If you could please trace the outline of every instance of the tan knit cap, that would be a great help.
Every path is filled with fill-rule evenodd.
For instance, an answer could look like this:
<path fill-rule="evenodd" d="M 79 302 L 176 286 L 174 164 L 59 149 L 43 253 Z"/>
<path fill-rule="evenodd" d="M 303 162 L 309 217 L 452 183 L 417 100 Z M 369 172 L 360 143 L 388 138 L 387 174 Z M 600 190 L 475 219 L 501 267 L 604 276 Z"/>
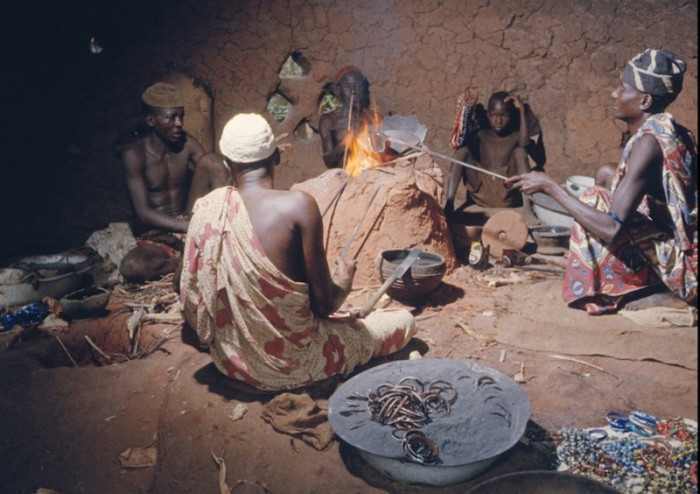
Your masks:
<path fill-rule="evenodd" d="M 271 156 L 277 147 L 273 133 L 268 123 L 260 114 L 237 114 L 225 125 L 219 143 L 220 150 L 230 160 L 237 163 L 250 163 L 262 160 Z"/>
<path fill-rule="evenodd" d="M 142 94 L 142 98 L 143 102 L 152 107 L 165 108 L 169 108 L 184 107 L 184 100 L 179 89 L 175 86 L 171 84 L 162 82 L 158 82 L 147 88 Z"/>

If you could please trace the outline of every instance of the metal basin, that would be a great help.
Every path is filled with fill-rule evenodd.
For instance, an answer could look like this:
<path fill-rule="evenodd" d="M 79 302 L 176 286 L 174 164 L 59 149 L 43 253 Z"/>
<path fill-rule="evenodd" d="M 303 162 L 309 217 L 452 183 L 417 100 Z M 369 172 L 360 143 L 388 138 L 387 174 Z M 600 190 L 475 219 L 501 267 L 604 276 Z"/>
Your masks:
<path fill-rule="evenodd" d="M 68 293 L 80 287 L 84 275 L 91 267 L 91 262 L 88 256 L 82 254 L 62 253 L 58 254 L 35 256 L 31 256 L 20 259 L 7 268 L 0 268 L 0 306 L 8 307 L 21 306 L 40 301 L 45 297 L 59 298 Z"/>
<path fill-rule="evenodd" d="M 536 192 L 531 196 L 533 213 L 546 225 L 555 226 L 563 226 L 571 228 L 573 225 L 573 219 L 563 207 L 548 195 L 540 192 Z"/>
<path fill-rule="evenodd" d="M 587 176 L 579 175 L 573 175 L 567 177 L 565 183 L 566 189 L 573 195 L 578 198 L 586 189 L 595 186 L 595 178 Z"/>
<path fill-rule="evenodd" d="M 368 370 L 352 378 L 338 388 L 329 401 L 329 421 L 335 432 L 342 440 L 354 447 L 365 461 L 379 472 L 392 479 L 404 483 L 443 486 L 463 482 L 483 472 L 519 441 L 523 434 L 531 413 L 529 400 L 519 385 L 503 374 L 475 363 L 443 359 L 421 359 L 386 363 Z M 457 397 L 451 408 L 449 415 L 437 417 L 420 429 L 437 447 L 439 458 L 435 464 L 420 463 L 405 454 L 401 441 L 394 436 L 395 428 L 372 420 L 365 401 L 357 396 L 367 396 L 383 384 L 397 385 L 404 377 L 414 377 L 426 382 L 441 380 L 450 383 L 457 392 Z"/>
<path fill-rule="evenodd" d="M 98 287 L 88 287 L 90 288 L 80 289 L 72 292 L 61 298 L 59 302 L 65 313 L 73 319 L 85 319 L 99 316 L 105 313 L 107 305 L 110 299 L 110 292 L 104 288 Z"/>

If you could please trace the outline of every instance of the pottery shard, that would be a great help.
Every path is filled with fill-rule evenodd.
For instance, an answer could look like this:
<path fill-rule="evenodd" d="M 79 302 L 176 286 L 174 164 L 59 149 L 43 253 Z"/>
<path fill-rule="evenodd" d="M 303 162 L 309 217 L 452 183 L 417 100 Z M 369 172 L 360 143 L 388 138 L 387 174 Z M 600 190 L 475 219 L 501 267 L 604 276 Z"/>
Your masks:
<path fill-rule="evenodd" d="M 354 287 L 381 284 L 374 270 L 374 260 L 383 250 L 420 248 L 426 251 L 442 255 L 446 261 L 446 269 L 448 273 L 455 267 L 455 256 L 452 238 L 440 202 L 443 186 L 443 177 L 440 168 L 426 155 L 413 160 L 400 160 L 393 166 L 383 166 L 363 171 L 358 177 L 351 178 L 341 169 L 329 170 L 316 177 L 292 186 L 290 190 L 303 190 L 315 198 L 323 215 L 324 229 L 324 241 L 329 266 L 332 272 L 338 258 L 346 250 L 345 260 L 357 259 L 357 270 L 354 281 Z"/>

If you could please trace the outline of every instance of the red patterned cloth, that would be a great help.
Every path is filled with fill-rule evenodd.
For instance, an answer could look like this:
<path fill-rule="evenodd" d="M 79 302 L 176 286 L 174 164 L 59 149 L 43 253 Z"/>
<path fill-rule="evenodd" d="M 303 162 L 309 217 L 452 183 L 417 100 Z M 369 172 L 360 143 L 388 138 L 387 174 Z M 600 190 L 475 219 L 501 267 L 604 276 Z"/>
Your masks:
<path fill-rule="evenodd" d="M 216 367 L 227 376 L 263 390 L 280 390 L 297 388 L 338 374 L 346 375 L 375 356 L 392 353 L 404 347 L 416 332 L 412 314 L 405 310 L 387 312 L 375 311 L 363 320 L 339 313 L 325 319 L 315 316 L 311 309 L 308 285 L 290 279 L 276 268 L 266 255 L 253 229 L 244 204 L 234 187 L 222 187 L 211 192 L 196 202 L 190 223 L 184 251 L 180 294 L 185 318 L 191 327 L 195 329 L 201 343 L 208 347 Z"/>
<path fill-rule="evenodd" d="M 575 222 L 571 232 L 570 253 L 563 291 L 564 300 L 572 306 L 585 309 L 592 315 L 615 311 L 622 296 L 662 283 L 675 295 L 693 305 L 697 303 L 698 230 L 697 217 L 697 149 L 693 136 L 685 129 L 676 125 L 669 113 L 653 115 L 628 142 L 624 150 L 612 184 L 613 192 L 626 173 L 631 151 L 637 140 L 646 134 L 654 135 L 664 154 L 662 182 L 667 201 L 661 203 L 648 196 L 644 197 L 634 215 L 625 225 L 625 230 L 613 244 L 604 244 Z M 584 192 L 580 200 L 600 210 L 608 213 L 612 196 L 610 192 L 594 187 Z"/>

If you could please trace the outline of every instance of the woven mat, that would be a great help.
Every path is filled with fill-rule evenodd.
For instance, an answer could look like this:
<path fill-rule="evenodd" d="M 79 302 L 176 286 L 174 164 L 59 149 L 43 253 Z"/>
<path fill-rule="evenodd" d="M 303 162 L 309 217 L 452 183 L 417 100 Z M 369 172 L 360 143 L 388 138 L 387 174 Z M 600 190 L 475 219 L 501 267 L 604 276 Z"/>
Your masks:
<path fill-rule="evenodd" d="M 534 350 L 583 356 L 596 355 L 633 360 L 652 360 L 696 370 L 698 358 L 697 326 L 656 328 L 639 325 L 618 314 L 598 316 L 589 316 L 585 311 L 569 308 L 561 298 L 561 277 L 529 284 L 514 285 L 510 288 L 509 299 L 505 310 L 494 317 L 476 316 L 469 323 L 477 330 L 493 337 L 501 343 Z"/>

